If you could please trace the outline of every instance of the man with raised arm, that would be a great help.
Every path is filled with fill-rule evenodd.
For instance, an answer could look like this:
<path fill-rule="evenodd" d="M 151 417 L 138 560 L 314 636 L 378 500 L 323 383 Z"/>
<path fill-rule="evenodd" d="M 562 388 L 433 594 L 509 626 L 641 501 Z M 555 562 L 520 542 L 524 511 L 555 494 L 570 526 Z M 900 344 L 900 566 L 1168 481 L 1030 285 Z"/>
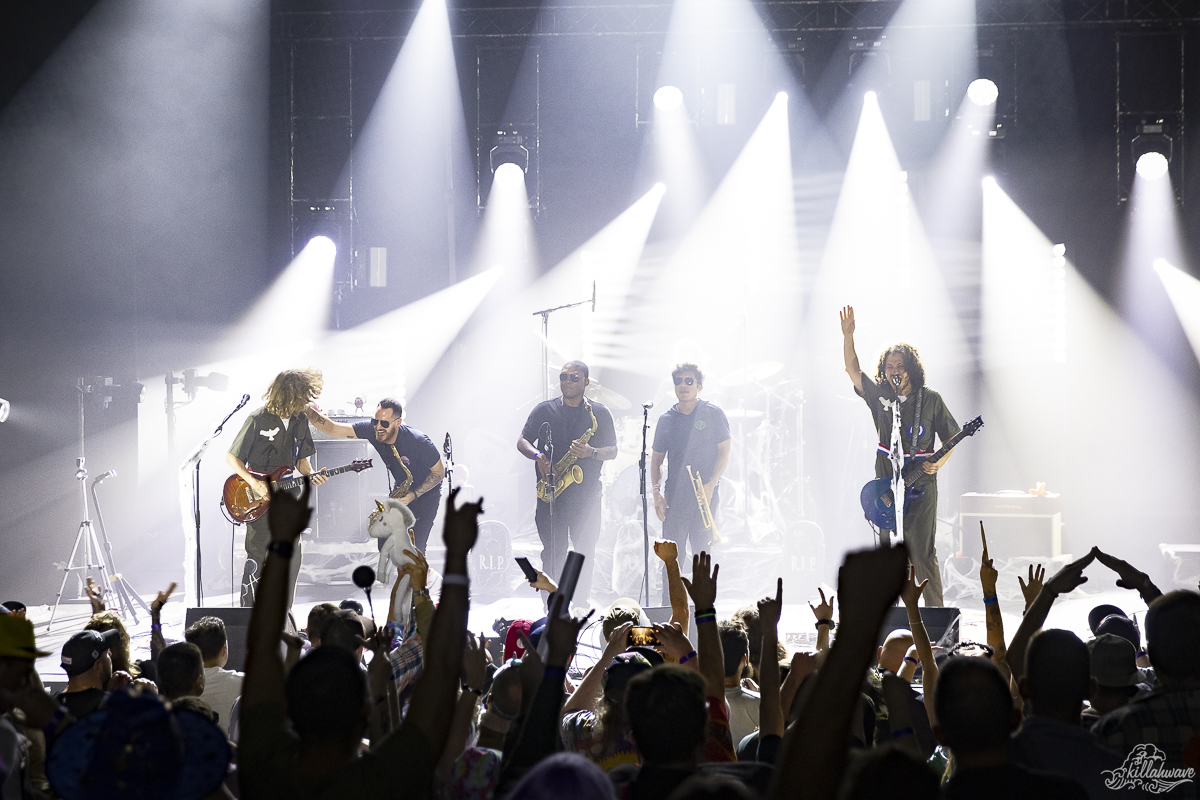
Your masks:
<path fill-rule="evenodd" d="M 300 499 L 282 493 L 273 496 L 268 515 L 271 541 L 257 604 L 251 618 L 247 667 L 243 688 L 239 761 L 239 776 L 242 798 L 307 797 L 426 797 L 431 790 L 435 766 L 448 737 L 462 666 L 468 611 L 467 556 L 476 539 L 481 502 L 455 507 L 456 491 L 447 501 L 444 537 L 447 552 L 441 602 L 435 614 L 425 652 L 425 670 L 415 686 L 408 714 L 398 728 L 367 754 L 358 755 L 372 707 L 389 699 L 369 696 L 365 677 L 352 655 L 337 647 L 319 647 L 301 659 L 286 677 L 278 645 L 285 618 L 286 573 L 296 540 L 308 522 L 310 488 L 307 484 Z"/>
<path fill-rule="evenodd" d="M 879 435 L 875 469 L 877 479 L 894 475 L 890 455 L 893 413 L 880 401 L 900 400 L 901 436 L 906 462 L 911 459 L 923 460 L 923 474 L 913 483 L 913 488 L 925 492 L 921 498 L 905 505 L 903 520 L 904 540 L 918 579 L 927 581 L 923 595 L 927 606 L 943 606 L 942 583 L 935 546 L 937 496 L 936 472 L 948 461 L 949 453 L 936 463 L 927 459 L 935 450 L 935 434 L 943 443 L 959 432 L 960 427 L 937 392 L 925 386 L 925 372 L 916 350 L 907 343 L 895 343 L 881 352 L 873 381 L 861 368 L 854 344 L 855 320 L 853 307 L 847 306 L 840 311 L 841 330 L 843 334 L 845 368 L 857 392 L 867 403 Z M 919 423 L 914 427 L 914 419 L 919 417 Z"/>

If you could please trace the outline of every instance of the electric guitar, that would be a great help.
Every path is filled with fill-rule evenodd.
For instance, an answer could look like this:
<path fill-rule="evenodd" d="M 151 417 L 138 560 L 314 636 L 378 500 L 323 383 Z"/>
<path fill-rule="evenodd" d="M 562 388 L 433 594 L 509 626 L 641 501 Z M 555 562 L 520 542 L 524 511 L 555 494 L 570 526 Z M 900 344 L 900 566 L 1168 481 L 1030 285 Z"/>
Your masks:
<path fill-rule="evenodd" d="M 266 513 L 269 505 L 269 498 L 257 496 L 249 484 L 239 475 L 235 473 L 226 479 L 222 493 L 221 507 L 225 516 L 233 523 L 240 524 L 256 521 Z M 250 474 L 263 481 L 270 481 L 274 491 L 287 491 L 303 485 L 303 476 L 284 479 L 294 468 L 281 466 L 268 473 L 249 470 Z M 359 472 L 372 468 L 372 459 L 362 459 L 343 466 L 324 470 L 322 474 L 329 477 L 348 472 Z"/>
<path fill-rule="evenodd" d="M 896 530 L 895 500 L 892 488 L 892 477 L 885 477 L 870 481 L 861 489 L 860 500 L 866 519 L 882 530 Z M 974 435 L 984 424 L 981 415 L 969 422 L 928 459 L 911 459 L 906 462 L 902 472 L 905 488 L 904 502 L 905 507 L 924 496 L 924 491 L 913 488 L 912 484 L 924 473 L 922 465 L 927 461 L 939 461 L 964 438 Z"/>

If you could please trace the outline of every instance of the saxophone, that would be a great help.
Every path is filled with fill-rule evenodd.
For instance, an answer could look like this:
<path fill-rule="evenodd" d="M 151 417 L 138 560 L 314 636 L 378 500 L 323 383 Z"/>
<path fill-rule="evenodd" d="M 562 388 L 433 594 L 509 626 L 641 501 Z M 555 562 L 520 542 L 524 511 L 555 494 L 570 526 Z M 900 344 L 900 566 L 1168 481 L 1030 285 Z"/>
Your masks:
<path fill-rule="evenodd" d="M 686 466 L 694 491 L 702 520 L 705 530 L 711 531 L 713 544 L 718 544 L 722 541 L 719 535 L 704 488 L 704 484 L 698 471 L 694 472 L 691 466 Z"/>
<path fill-rule="evenodd" d="M 583 477 L 582 467 L 575 463 L 578 459 L 569 451 L 554 465 L 550 476 L 540 479 L 537 484 L 537 495 L 539 500 L 543 502 L 550 502 L 552 496 L 557 497 L 571 485 L 575 483 L 582 483 Z M 589 413 L 592 423 L 591 428 L 587 431 L 576 441 L 581 444 L 587 444 L 598 428 L 598 423 L 588 399 L 583 397 L 583 402 Z M 551 479 L 555 480 L 552 488 L 550 484 Z"/>

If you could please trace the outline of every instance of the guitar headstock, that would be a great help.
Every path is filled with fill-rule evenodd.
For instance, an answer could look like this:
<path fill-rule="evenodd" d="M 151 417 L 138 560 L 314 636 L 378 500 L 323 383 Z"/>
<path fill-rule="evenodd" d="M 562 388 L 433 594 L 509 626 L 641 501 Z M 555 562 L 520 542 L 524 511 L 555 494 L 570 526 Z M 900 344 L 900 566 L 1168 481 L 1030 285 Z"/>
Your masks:
<path fill-rule="evenodd" d="M 962 432 L 964 437 L 973 436 L 978 430 L 984 426 L 984 422 L 981 415 L 964 424 Z"/>
<path fill-rule="evenodd" d="M 372 468 L 372 459 L 360 459 L 352 462 L 350 469 L 355 472 L 361 472 L 366 470 Z"/>

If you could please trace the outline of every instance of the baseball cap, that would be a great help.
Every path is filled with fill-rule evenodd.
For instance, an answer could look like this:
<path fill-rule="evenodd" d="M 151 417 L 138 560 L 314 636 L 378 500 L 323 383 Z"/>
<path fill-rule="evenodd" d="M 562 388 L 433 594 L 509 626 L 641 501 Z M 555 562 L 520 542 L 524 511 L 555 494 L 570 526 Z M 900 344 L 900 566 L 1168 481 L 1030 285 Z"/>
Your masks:
<path fill-rule="evenodd" d="M 49 655 L 49 653 L 38 650 L 36 646 L 34 631 L 32 622 L 25 618 L 8 615 L 0 615 L 0 656 L 9 657 L 35 659 Z"/>
<path fill-rule="evenodd" d="M 1133 646 L 1126 638 L 1110 633 L 1106 633 L 1099 636 L 1090 643 L 1090 672 L 1102 687 L 1126 687 L 1139 683 L 1139 675 L 1136 665 L 1136 653 Z"/>
<path fill-rule="evenodd" d="M 1113 614 L 1104 618 L 1097 627 L 1095 632 L 1097 636 L 1105 634 L 1113 634 L 1125 639 L 1134 647 L 1135 651 L 1140 648 L 1141 642 L 1140 632 L 1132 620 L 1122 615 Z"/>
<path fill-rule="evenodd" d="M 637 675 L 650 670 L 652 666 L 649 660 L 639 653 L 633 652 L 625 652 L 615 656 L 602 677 L 602 688 L 606 693 L 610 690 L 617 692 L 623 691 L 630 680 Z"/>
<path fill-rule="evenodd" d="M 523 657 L 525 651 L 524 646 L 518 634 L 523 633 L 528 637 L 534 623 L 531 619 L 514 620 L 506 632 L 504 647 L 504 660 Z"/>
<path fill-rule="evenodd" d="M 1107 617 L 1111 615 L 1115 615 L 1126 616 L 1123 610 L 1116 606 L 1111 604 L 1102 604 L 1092 608 L 1088 615 L 1088 620 L 1089 628 L 1094 635 L 1098 635 L 1097 629 L 1101 622 Z"/>
<path fill-rule="evenodd" d="M 102 655 L 106 651 L 120 643 L 120 632 L 115 629 L 105 631 L 84 630 L 73 634 L 63 646 L 61 654 L 61 666 L 69 677 L 74 677 L 83 673 L 90 669 Z"/>
<path fill-rule="evenodd" d="M 610 636 L 613 630 L 620 625 L 626 622 L 634 622 L 636 626 L 646 627 L 650 626 L 651 622 L 638 602 L 628 597 L 621 597 L 612 602 L 601 618 L 603 634 L 606 641 Z"/>

